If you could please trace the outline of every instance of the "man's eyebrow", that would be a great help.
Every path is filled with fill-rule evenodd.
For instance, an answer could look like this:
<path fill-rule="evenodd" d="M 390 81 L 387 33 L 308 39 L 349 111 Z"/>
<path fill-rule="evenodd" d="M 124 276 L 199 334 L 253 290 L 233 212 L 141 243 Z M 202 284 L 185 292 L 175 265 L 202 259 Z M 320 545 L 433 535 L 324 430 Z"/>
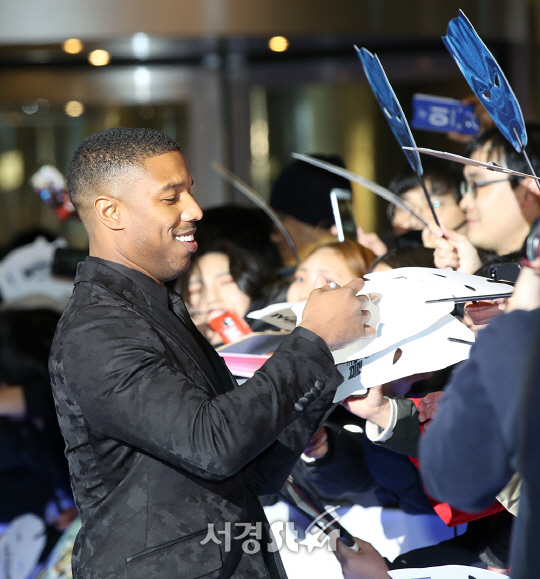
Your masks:
<path fill-rule="evenodd" d="M 172 189 L 181 188 L 185 188 L 186 184 L 186 180 L 181 182 L 175 183 L 170 183 L 161 188 L 160 192 L 166 192 Z M 194 183 L 194 181 L 192 178 L 190 187 L 193 187 Z"/>

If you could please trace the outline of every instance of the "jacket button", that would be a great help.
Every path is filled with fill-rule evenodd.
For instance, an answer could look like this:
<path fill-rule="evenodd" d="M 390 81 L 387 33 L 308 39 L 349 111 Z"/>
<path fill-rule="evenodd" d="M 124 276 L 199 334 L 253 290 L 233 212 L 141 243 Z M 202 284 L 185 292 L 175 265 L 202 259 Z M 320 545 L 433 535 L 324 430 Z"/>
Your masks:
<path fill-rule="evenodd" d="M 315 398 L 317 398 L 322 393 L 317 388 L 313 387 L 310 391 L 310 394 Z"/>
<path fill-rule="evenodd" d="M 305 408 L 304 409 L 304 405 L 299 402 L 296 402 L 294 405 L 294 409 L 298 412 L 303 412 Z"/>
<path fill-rule="evenodd" d="M 320 380 L 316 380 L 314 384 L 314 387 L 320 392 L 322 392 L 323 391 L 325 386 L 323 382 Z"/>
<path fill-rule="evenodd" d="M 304 406 L 304 407 L 308 405 L 309 405 L 312 400 L 307 395 L 301 398 L 300 398 L 298 402 Z"/>

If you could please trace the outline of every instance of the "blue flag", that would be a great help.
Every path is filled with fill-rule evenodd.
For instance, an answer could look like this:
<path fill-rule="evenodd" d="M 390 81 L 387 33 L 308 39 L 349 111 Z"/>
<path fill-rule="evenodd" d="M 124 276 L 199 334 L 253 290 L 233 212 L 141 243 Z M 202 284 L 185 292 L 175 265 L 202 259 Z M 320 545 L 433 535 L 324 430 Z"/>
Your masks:
<path fill-rule="evenodd" d="M 370 53 L 367 49 L 363 48 L 359 49 L 355 46 L 358 55 L 362 63 L 365 74 L 376 98 L 393 132 L 401 147 L 416 147 L 416 145 L 409 126 L 400 104 L 392 88 L 377 56 Z M 419 154 L 415 151 L 409 151 L 403 150 L 411 167 L 417 175 L 423 175 L 423 170 Z"/>
<path fill-rule="evenodd" d="M 500 131 L 512 144 L 517 152 L 521 152 L 527 143 L 527 135 L 521 109 L 513 91 L 500 67 L 491 53 L 480 38 L 464 13 L 460 9 L 460 16 L 450 21 L 447 30 L 447 34 L 442 40 L 474 92 L 493 120 Z"/>

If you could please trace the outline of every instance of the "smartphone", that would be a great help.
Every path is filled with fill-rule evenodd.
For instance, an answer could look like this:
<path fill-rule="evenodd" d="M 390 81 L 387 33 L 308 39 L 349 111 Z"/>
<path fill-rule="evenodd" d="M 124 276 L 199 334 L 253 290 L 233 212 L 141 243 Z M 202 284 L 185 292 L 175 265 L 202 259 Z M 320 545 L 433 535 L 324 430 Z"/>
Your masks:
<path fill-rule="evenodd" d="M 248 334 L 252 333 L 250 326 L 235 311 L 229 310 L 223 314 L 212 319 L 208 323 L 211 329 L 219 334 L 225 344 L 236 342 Z"/>
<path fill-rule="evenodd" d="M 342 242 L 347 239 L 357 240 L 356 225 L 354 218 L 352 198 L 352 191 L 345 189 L 333 188 L 330 193 L 330 197 L 337 233 L 338 241 Z"/>
<path fill-rule="evenodd" d="M 504 263 L 491 265 L 488 269 L 488 276 L 495 281 L 503 281 L 515 283 L 520 273 L 521 267 L 518 263 Z"/>
<path fill-rule="evenodd" d="M 467 135 L 476 135 L 479 131 L 479 121 L 475 114 L 475 104 L 463 105 L 459 100 L 443 97 L 421 94 L 415 94 L 412 99 L 413 113 L 413 117 L 411 121 L 411 125 L 414 129 L 445 133 L 454 132 Z"/>

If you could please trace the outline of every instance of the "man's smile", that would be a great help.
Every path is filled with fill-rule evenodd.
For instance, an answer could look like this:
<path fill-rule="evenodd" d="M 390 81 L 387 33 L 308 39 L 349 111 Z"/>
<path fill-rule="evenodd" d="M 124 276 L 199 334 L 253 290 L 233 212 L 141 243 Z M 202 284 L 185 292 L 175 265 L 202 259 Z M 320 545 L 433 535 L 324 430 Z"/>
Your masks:
<path fill-rule="evenodd" d="M 196 252 L 198 245 L 194 238 L 195 231 L 193 229 L 191 233 L 177 234 L 173 237 L 178 241 L 191 253 Z"/>

